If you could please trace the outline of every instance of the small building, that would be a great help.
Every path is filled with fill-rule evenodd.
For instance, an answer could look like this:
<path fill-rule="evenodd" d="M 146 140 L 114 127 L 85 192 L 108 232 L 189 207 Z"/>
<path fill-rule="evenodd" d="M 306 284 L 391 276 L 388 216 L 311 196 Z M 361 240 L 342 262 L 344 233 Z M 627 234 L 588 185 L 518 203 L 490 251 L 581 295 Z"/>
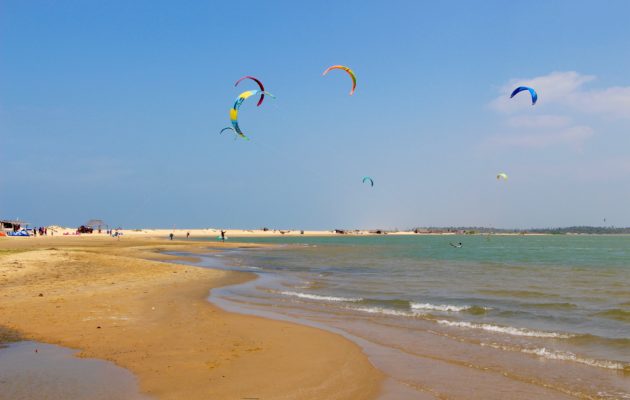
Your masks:
<path fill-rule="evenodd" d="M 18 220 L 0 219 L 0 231 L 4 232 L 4 233 L 21 231 L 20 230 L 25 228 L 29 223 L 24 221 Z"/>

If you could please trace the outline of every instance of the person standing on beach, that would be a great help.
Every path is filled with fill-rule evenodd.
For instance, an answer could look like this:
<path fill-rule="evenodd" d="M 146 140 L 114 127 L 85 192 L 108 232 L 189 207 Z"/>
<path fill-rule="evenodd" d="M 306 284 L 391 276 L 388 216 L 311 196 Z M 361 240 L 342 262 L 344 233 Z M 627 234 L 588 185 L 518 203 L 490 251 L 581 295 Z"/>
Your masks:
<path fill-rule="evenodd" d="M 186 236 L 187 240 L 190 236 L 190 232 L 187 232 Z"/>
<path fill-rule="evenodd" d="M 227 233 L 223 230 L 221 230 L 221 239 L 224 243 L 225 239 L 225 233 Z"/>
<path fill-rule="evenodd" d="M 170 240 L 173 240 L 174 235 L 175 234 L 171 233 L 169 235 Z"/>

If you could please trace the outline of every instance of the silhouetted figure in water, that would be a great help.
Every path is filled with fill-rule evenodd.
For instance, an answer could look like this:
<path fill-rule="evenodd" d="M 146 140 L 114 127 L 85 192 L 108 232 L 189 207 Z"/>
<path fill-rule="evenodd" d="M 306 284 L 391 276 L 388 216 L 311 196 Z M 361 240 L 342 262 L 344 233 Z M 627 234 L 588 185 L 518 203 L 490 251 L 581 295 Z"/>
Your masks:
<path fill-rule="evenodd" d="M 457 243 L 457 244 L 450 242 L 449 244 L 453 247 L 457 248 L 461 248 L 463 246 L 462 242 Z"/>
<path fill-rule="evenodd" d="M 225 239 L 225 233 L 227 233 L 223 230 L 221 230 L 221 239 L 224 243 Z"/>
<path fill-rule="evenodd" d="M 187 232 L 186 236 L 187 240 L 190 236 L 190 232 Z"/>
<path fill-rule="evenodd" d="M 172 234 L 171 232 L 169 235 L 170 240 L 173 240 L 174 236 L 173 232 Z"/>

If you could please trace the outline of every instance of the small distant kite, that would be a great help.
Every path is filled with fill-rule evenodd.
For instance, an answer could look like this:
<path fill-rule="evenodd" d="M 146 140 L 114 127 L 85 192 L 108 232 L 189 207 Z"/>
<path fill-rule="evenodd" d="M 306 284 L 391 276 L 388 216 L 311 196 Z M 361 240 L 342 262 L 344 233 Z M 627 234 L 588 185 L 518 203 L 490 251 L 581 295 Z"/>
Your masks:
<path fill-rule="evenodd" d="M 237 97 L 233 106 L 230 110 L 230 118 L 232 125 L 234 131 L 243 138 L 248 139 L 245 135 L 241 130 L 238 123 L 238 113 L 240 108 L 242 104 L 246 99 L 259 93 L 268 95 L 273 98 L 276 98 L 272 94 L 263 91 L 257 90 L 251 90 L 242 93 Z"/>
<path fill-rule="evenodd" d="M 374 186 L 374 182 L 373 179 L 367 176 L 362 179 L 363 184 L 364 183 L 369 182 L 372 188 Z"/>
<path fill-rule="evenodd" d="M 222 134 L 226 131 L 232 131 L 234 134 L 234 138 L 235 140 L 240 137 L 246 140 L 249 140 L 249 138 L 240 135 L 235 131 L 233 127 L 229 126 L 231 127 L 226 127 L 221 130 L 220 133 L 221 134 Z"/>
<path fill-rule="evenodd" d="M 263 83 L 258 79 L 252 76 L 245 76 L 237 80 L 234 86 L 236 87 L 242 81 L 246 79 L 249 79 L 255 81 L 258 85 L 262 93 L 257 104 L 257 107 L 261 105 L 264 99 L 265 93 L 265 89 Z"/>
<path fill-rule="evenodd" d="M 523 91 L 528 91 L 531 95 L 532 102 L 532 106 L 536 104 L 538 97 L 537 93 L 533 88 L 524 86 L 520 86 L 515 89 L 514 90 L 511 94 L 510 98 L 512 98 L 519 93 Z"/>
<path fill-rule="evenodd" d="M 335 69 L 339 69 L 344 71 L 348 73 L 352 80 L 352 88 L 349 94 L 349 95 L 353 95 L 354 92 L 356 88 L 356 76 L 354 72 L 349 68 L 345 66 L 339 65 L 333 65 L 325 70 L 322 75 L 324 76 L 330 71 Z"/>
<path fill-rule="evenodd" d="M 508 175 L 505 173 L 501 173 L 497 174 L 496 179 L 498 180 L 502 180 L 500 179 L 506 180 L 508 179 Z"/>

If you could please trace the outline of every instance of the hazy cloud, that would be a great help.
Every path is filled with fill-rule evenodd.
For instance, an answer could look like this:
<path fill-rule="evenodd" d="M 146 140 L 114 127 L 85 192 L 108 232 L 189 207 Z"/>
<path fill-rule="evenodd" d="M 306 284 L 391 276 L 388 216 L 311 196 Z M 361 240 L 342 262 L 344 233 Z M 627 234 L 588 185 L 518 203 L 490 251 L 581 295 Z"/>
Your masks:
<path fill-rule="evenodd" d="M 582 150 L 586 141 L 595 134 L 595 129 L 580 121 L 585 114 L 621 118 L 630 118 L 630 86 L 624 87 L 620 86 L 592 89 L 586 87 L 597 78 L 592 75 L 584 75 L 574 71 L 552 72 L 553 73 L 528 79 L 513 79 L 500 87 L 500 95 L 490 102 L 490 108 L 505 114 L 504 124 L 506 131 L 499 135 L 493 135 L 485 141 L 484 145 L 507 147 L 534 148 L 543 148 L 553 146 L 567 146 L 578 151 Z M 509 95 L 516 86 L 531 86 L 538 92 L 539 98 L 536 105 L 532 107 L 530 95 L 525 91 L 510 100 Z"/>
<path fill-rule="evenodd" d="M 555 105 L 586 113 L 607 115 L 618 117 L 630 117 L 630 86 L 618 86 L 599 89 L 589 89 L 584 87 L 588 83 L 594 81 L 597 77 L 590 75 L 583 75 L 573 71 L 553 72 L 549 74 L 529 79 L 513 79 L 499 89 L 501 94 L 490 103 L 491 108 L 503 112 L 519 112 L 532 107 L 530 98 L 525 91 L 512 99 L 508 98 L 511 92 L 516 86 L 531 86 L 537 91 L 539 98 L 535 107 L 538 110 L 550 105 Z"/>
<path fill-rule="evenodd" d="M 569 126 L 572 122 L 570 117 L 558 115 L 516 115 L 518 116 L 513 116 L 507 119 L 506 123 L 509 127 L 516 128 L 560 128 Z"/>
<path fill-rule="evenodd" d="M 543 132 L 529 133 L 518 133 L 520 134 L 509 133 L 492 136 L 487 140 L 486 145 L 493 147 L 510 147 L 533 148 L 544 148 L 556 145 L 568 146 L 578 151 L 581 151 L 586 140 L 590 138 L 594 133 L 593 129 L 587 126 L 574 126 L 556 130 L 544 130 Z"/>
<path fill-rule="evenodd" d="M 582 180 L 600 182 L 627 178 L 630 174 L 630 158 L 617 158 L 609 158 L 601 159 L 591 163 L 586 164 L 582 163 L 576 166 L 572 171 L 575 176 Z"/>

